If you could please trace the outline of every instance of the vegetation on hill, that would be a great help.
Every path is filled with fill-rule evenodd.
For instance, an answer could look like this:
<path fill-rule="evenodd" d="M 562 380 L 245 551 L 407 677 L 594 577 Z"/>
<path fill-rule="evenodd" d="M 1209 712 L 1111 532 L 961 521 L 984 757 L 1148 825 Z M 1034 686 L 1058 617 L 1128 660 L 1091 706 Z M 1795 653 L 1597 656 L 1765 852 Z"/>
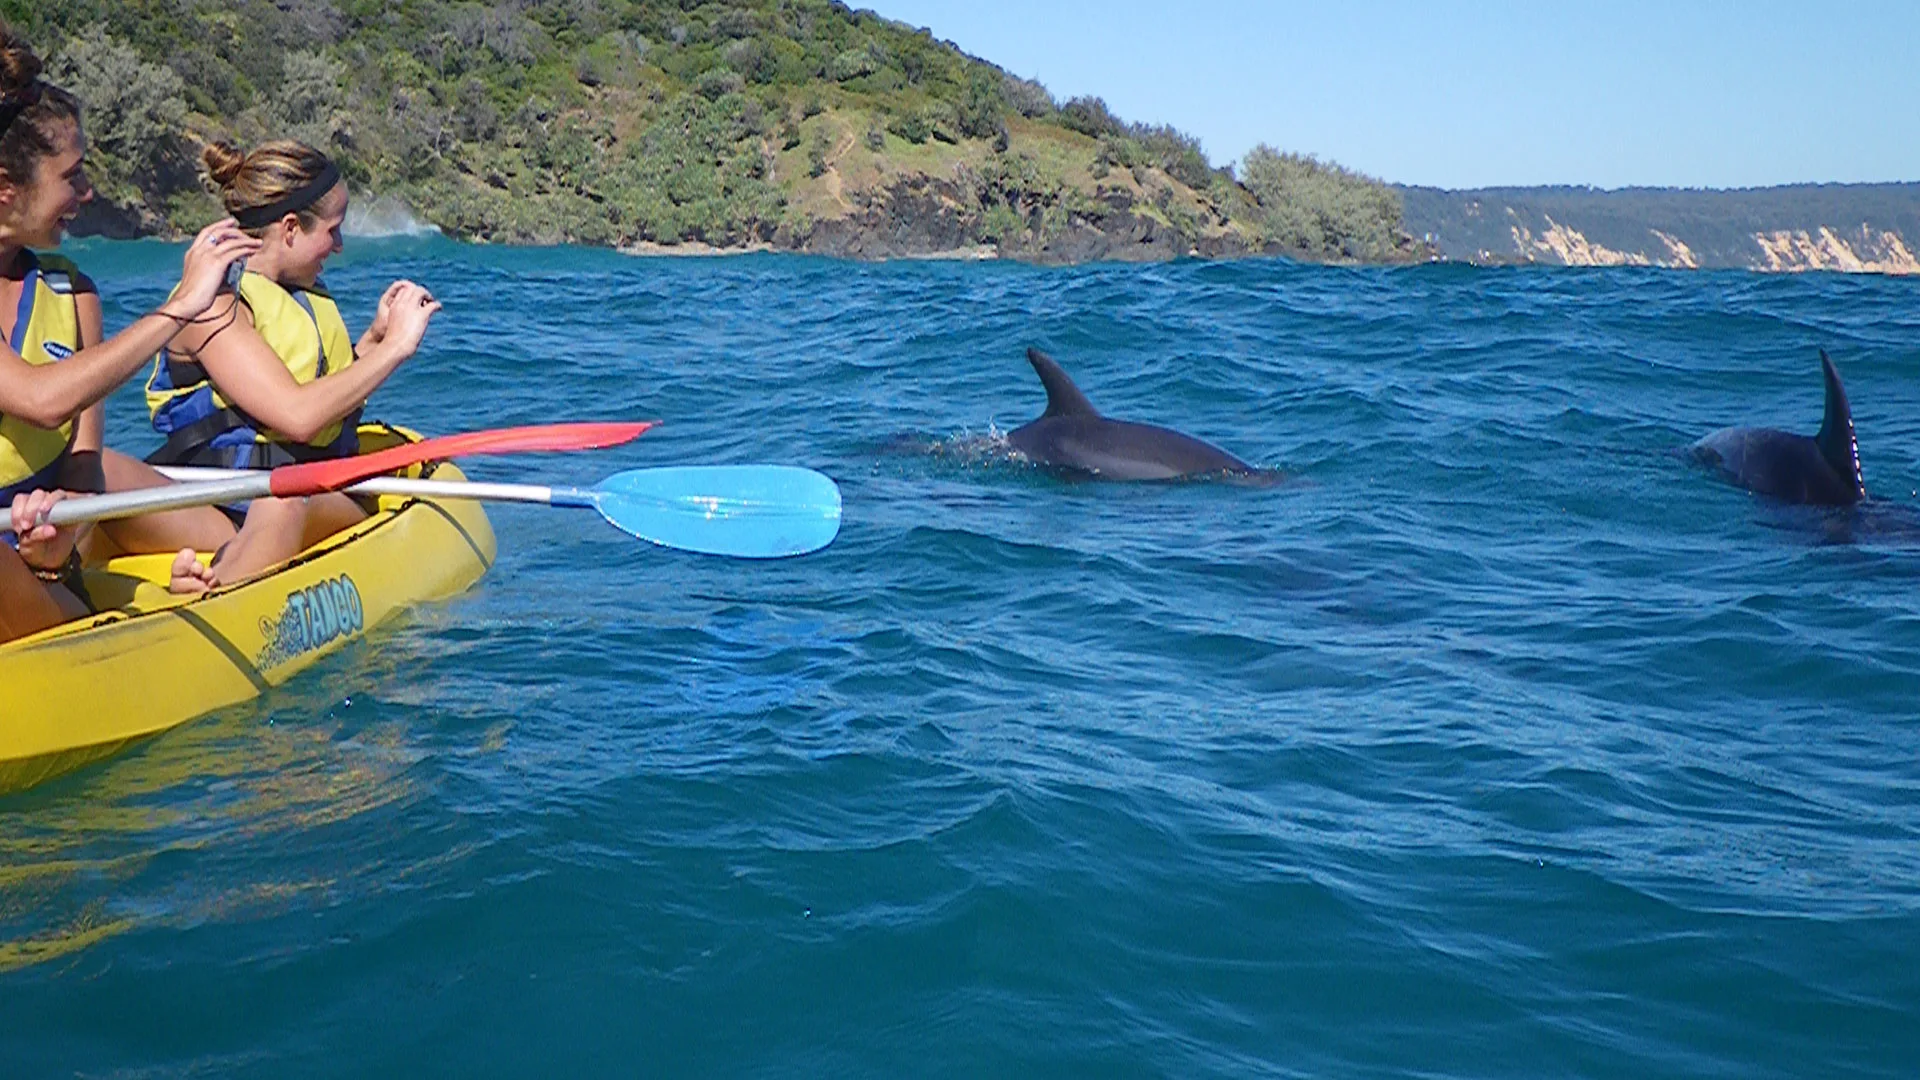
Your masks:
<path fill-rule="evenodd" d="M 1394 189 L 1344 169 L 1262 147 L 1246 158 L 1244 180 L 1208 161 L 1196 140 L 1172 128 L 1123 122 L 1095 97 L 1057 103 L 1048 91 L 910 27 L 824 0 L 66 0 L 0 0 L 0 11 L 50 58 L 49 73 L 86 102 L 101 204 L 86 223 L 111 235 L 180 232 L 215 212 L 198 178 L 197 147 L 208 139 L 293 135 L 333 152 L 357 189 L 396 196 L 452 235 L 505 241 L 775 246 L 876 256 L 982 245 L 1040 260 L 1279 251 L 1309 258 L 1387 260 L 1414 257 Z"/>

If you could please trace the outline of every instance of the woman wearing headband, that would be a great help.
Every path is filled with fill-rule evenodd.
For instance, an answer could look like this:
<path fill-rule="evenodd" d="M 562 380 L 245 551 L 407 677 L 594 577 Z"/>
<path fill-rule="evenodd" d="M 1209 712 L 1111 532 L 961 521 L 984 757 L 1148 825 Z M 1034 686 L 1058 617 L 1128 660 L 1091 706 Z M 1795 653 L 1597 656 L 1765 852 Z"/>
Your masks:
<path fill-rule="evenodd" d="M 156 485 L 166 481 L 138 461 L 101 449 L 102 418 L 99 404 L 183 326 L 203 314 L 221 287 L 227 265 L 260 247 L 227 220 L 206 228 L 188 249 L 181 282 L 169 302 L 103 342 L 101 303 L 92 283 L 68 260 L 31 249 L 57 247 L 68 224 L 93 195 L 83 168 L 85 145 L 78 102 L 68 92 L 39 80 L 41 63 L 28 46 L 0 22 L 0 641 L 10 640 L 86 613 L 78 587 L 77 530 L 39 524 L 61 488 L 95 490 Z M 233 529 L 217 512 L 179 511 L 116 522 L 93 530 L 89 543 L 102 551 L 170 551 L 189 544 L 218 545 Z"/>
<path fill-rule="evenodd" d="M 356 425 L 363 402 L 416 350 L 438 305 L 424 288 L 407 281 L 394 282 L 380 299 L 372 324 L 356 345 L 318 277 L 327 258 L 338 252 L 349 197 L 335 166 L 316 149 L 296 141 L 276 141 L 245 154 L 225 142 L 206 147 L 204 161 L 226 207 L 242 230 L 263 242 L 249 259 L 235 295 L 224 295 L 157 360 L 147 393 L 155 427 L 167 441 L 149 460 L 159 464 L 252 468 L 351 455 L 357 451 Z M 175 591 L 195 592 L 263 570 L 367 515 L 354 498 L 336 493 L 301 499 L 263 499 L 229 511 L 244 520 L 237 536 L 220 550 L 210 567 L 200 567 L 190 551 L 182 551 L 174 566 Z"/>

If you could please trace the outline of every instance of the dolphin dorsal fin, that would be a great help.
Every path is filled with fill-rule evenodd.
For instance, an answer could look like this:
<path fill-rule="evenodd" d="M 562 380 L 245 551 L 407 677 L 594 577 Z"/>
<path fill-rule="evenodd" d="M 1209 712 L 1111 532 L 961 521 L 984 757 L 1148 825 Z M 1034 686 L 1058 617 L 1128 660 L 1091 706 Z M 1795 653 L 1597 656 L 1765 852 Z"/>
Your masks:
<path fill-rule="evenodd" d="M 1026 355 L 1048 394 L 1048 404 L 1043 417 L 1074 416 L 1099 417 L 1098 412 L 1059 365 L 1049 355 L 1030 347 Z"/>
<path fill-rule="evenodd" d="M 1836 369 L 1823 348 L 1820 352 L 1825 384 L 1825 408 L 1822 426 L 1815 437 L 1815 442 L 1825 460 L 1842 476 L 1849 479 L 1857 496 L 1865 497 L 1864 483 L 1857 450 L 1857 440 L 1849 403 Z"/>

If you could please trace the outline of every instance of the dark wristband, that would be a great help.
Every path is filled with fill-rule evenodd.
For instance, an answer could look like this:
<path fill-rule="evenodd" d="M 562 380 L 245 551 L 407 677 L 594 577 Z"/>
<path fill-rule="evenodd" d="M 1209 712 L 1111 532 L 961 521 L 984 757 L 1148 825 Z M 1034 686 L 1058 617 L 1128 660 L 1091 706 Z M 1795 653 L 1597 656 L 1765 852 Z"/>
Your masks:
<path fill-rule="evenodd" d="M 41 580 L 49 583 L 66 584 L 80 575 L 82 570 L 82 564 L 79 552 L 75 548 L 63 563 L 53 568 L 43 568 L 28 564 L 28 568 Z"/>

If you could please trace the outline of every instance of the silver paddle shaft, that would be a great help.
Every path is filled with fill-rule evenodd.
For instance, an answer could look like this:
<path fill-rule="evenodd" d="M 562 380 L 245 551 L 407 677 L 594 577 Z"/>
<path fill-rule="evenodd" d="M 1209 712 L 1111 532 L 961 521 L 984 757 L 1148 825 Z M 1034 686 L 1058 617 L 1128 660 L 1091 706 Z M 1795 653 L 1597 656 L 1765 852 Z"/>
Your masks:
<path fill-rule="evenodd" d="M 48 513 L 47 521 L 56 526 L 88 521 L 110 520 L 181 508 L 248 501 L 271 495 L 269 474 L 257 472 L 226 477 L 198 484 L 178 484 L 106 494 L 72 497 L 54 505 Z"/>
<path fill-rule="evenodd" d="M 568 490 L 536 485 L 417 479 L 397 477 L 378 477 L 358 482 L 340 490 L 356 495 L 384 495 L 551 504 L 556 490 Z M 163 466 L 156 470 L 183 485 L 227 480 L 248 475 L 248 471 L 214 468 Z"/>
<path fill-rule="evenodd" d="M 123 492 L 67 498 L 48 511 L 47 522 L 57 526 L 89 521 L 110 520 L 190 507 L 242 503 L 271 496 L 271 475 L 262 471 L 180 467 L 168 467 L 159 471 L 180 483 Z M 360 481 L 342 490 L 354 494 L 555 504 L 557 493 L 564 505 L 591 505 L 591 493 L 531 485 L 480 483 L 381 477 Z"/>

